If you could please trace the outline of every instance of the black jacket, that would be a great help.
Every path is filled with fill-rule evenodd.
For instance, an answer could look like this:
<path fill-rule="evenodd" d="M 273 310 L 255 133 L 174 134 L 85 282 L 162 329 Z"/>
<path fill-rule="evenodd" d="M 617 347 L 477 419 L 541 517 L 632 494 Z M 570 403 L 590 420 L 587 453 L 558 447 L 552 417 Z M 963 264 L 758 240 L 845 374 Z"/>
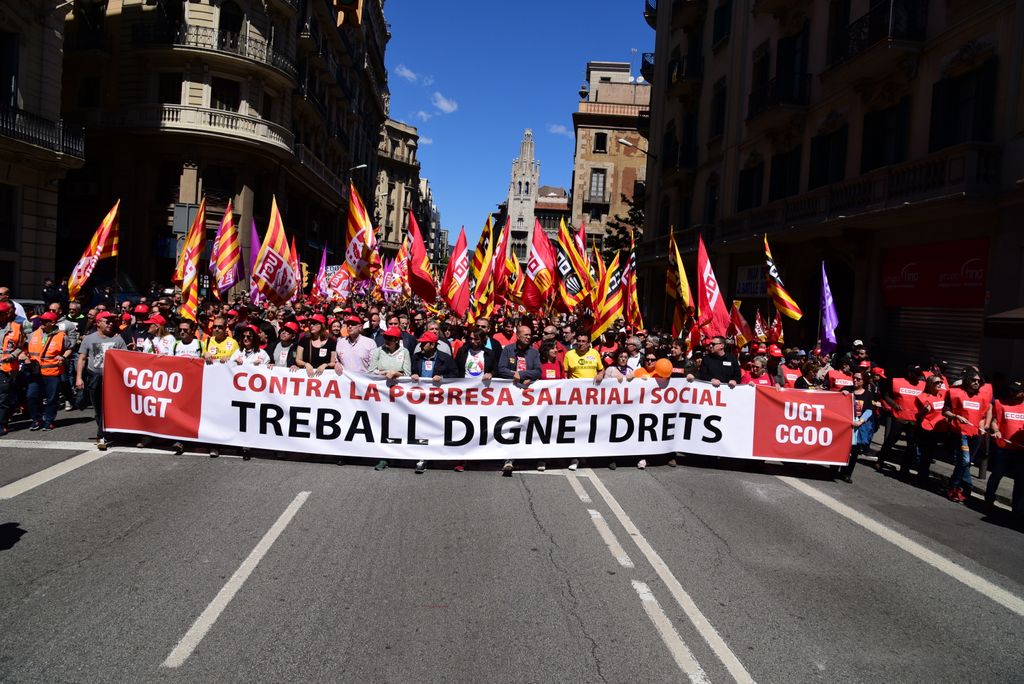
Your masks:
<path fill-rule="evenodd" d="M 459 377 L 455 363 L 450 355 L 436 350 L 433 359 L 435 364 L 433 370 L 428 377 L 439 376 L 446 378 L 452 378 Z M 424 376 L 423 369 L 424 355 L 420 352 L 412 355 L 411 364 L 411 375 Z"/>
<path fill-rule="evenodd" d="M 727 354 L 721 357 L 713 354 L 708 354 L 703 357 L 702 364 L 697 374 L 697 379 L 707 381 L 716 379 L 724 383 L 731 381 L 740 382 L 741 376 L 741 370 L 739 360 L 733 355 Z"/>

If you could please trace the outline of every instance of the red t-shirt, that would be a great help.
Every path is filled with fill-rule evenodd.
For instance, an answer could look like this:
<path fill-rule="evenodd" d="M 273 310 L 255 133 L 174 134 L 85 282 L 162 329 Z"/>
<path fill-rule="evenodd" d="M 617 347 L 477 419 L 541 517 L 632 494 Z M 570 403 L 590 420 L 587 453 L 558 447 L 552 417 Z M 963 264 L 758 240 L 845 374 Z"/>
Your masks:
<path fill-rule="evenodd" d="M 892 382 L 892 394 L 896 402 L 896 407 L 892 413 L 893 417 L 900 420 L 912 421 L 916 419 L 917 410 L 916 397 L 920 395 L 925 387 L 925 381 L 920 381 L 916 384 L 911 384 L 906 378 L 894 378 Z"/>
<path fill-rule="evenodd" d="M 1001 435 L 996 441 L 999 446 L 1006 449 L 1024 451 L 1024 402 L 1015 404 L 1005 404 L 997 399 L 993 406 L 993 418 L 997 428 Z"/>
<path fill-rule="evenodd" d="M 560 363 L 552 362 L 546 362 L 541 364 L 541 372 L 540 379 L 546 380 L 559 379 L 564 379 L 564 372 Z"/>
<path fill-rule="evenodd" d="M 948 428 L 948 421 L 942 416 L 945 405 L 945 395 L 933 395 L 923 392 L 915 398 L 917 409 L 917 419 L 920 426 L 923 430 L 945 432 Z"/>
<path fill-rule="evenodd" d="M 951 421 L 952 430 L 966 436 L 975 436 L 979 434 L 979 424 L 985 416 L 990 404 L 988 396 L 981 391 L 970 397 L 965 390 L 959 387 L 953 387 L 948 390 L 946 396 L 946 410 L 958 416 L 962 416 L 967 419 L 968 423 L 963 423 L 958 420 Z"/>
<path fill-rule="evenodd" d="M 833 391 L 842 391 L 845 389 L 852 388 L 853 384 L 852 376 L 837 369 L 832 369 L 827 372 L 826 376 L 829 389 Z"/>
<path fill-rule="evenodd" d="M 774 386 L 775 382 L 769 373 L 765 372 L 757 377 L 752 376 L 748 371 L 743 371 L 740 383 L 746 385 Z"/>
<path fill-rule="evenodd" d="M 780 367 L 780 372 L 783 378 L 783 387 L 788 388 L 794 388 L 796 382 L 802 375 L 801 369 L 794 369 L 787 366 Z"/>

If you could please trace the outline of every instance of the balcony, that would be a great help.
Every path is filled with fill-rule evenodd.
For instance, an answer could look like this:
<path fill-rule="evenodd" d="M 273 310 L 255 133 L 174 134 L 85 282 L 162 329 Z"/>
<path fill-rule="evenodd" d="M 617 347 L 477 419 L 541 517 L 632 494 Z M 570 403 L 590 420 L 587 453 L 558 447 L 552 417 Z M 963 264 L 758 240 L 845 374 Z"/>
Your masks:
<path fill-rule="evenodd" d="M 0 108 L 0 137 L 7 138 L 38 147 L 62 155 L 77 159 L 84 159 L 84 142 L 81 128 L 66 128 L 61 120 L 53 121 L 19 109 Z"/>
<path fill-rule="evenodd" d="M 154 129 L 222 139 L 229 142 L 242 141 L 268 147 L 277 152 L 292 154 L 293 134 L 285 128 L 270 121 L 233 112 L 185 105 L 155 104 L 139 106 L 110 115 L 105 121 L 106 125 L 130 128 Z"/>
<path fill-rule="evenodd" d="M 343 184 L 341 178 L 329 169 L 326 164 L 319 159 L 309 148 L 301 144 L 294 144 L 294 150 L 295 160 L 303 167 L 307 169 L 338 195 L 342 195 L 342 190 Z"/>
<path fill-rule="evenodd" d="M 645 138 L 649 138 L 651 119 L 651 113 L 650 109 L 643 109 L 639 111 L 638 116 L 637 129 L 638 133 Z"/>
<path fill-rule="evenodd" d="M 261 37 L 253 35 L 244 35 L 197 26 L 168 27 L 155 24 L 138 24 L 133 27 L 133 45 L 141 47 L 173 46 L 208 51 L 215 54 L 244 59 L 252 63 L 271 68 L 271 73 L 283 74 L 293 81 L 297 75 L 296 67 L 290 57 L 277 49 Z"/>
<path fill-rule="evenodd" d="M 852 23 L 838 41 L 830 44 L 830 67 L 822 74 L 823 78 L 835 78 L 839 81 L 846 82 L 883 75 L 895 68 L 907 55 L 920 52 L 926 38 L 928 0 L 883 0 L 872 5 L 867 13 Z"/>
<path fill-rule="evenodd" d="M 592 192 L 588 189 L 583 198 L 584 205 L 611 205 L 611 194 L 606 188 L 600 192 Z"/>
<path fill-rule="evenodd" d="M 640 68 L 640 73 L 643 79 L 650 83 L 654 81 L 655 67 L 655 53 L 647 52 L 649 53 L 643 53 Z"/>
<path fill-rule="evenodd" d="M 687 56 L 669 63 L 667 72 L 668 80 L 668 97 L 682 102 L 699 95 L 703 79 L 703 58 L 699 56 Z"/>
<path fill-rule="evenodd" d="M 652 28 L 656 29 L 657 17 L 657 0 L 645 0 L 644 17 L 647 24 Z"/>
<path fill-rule="evenodd" d="M 702 22 L 705 16 L 707 8 L 707 0 L 673 0 L 672 5 L 671 28 L 674 30 L 681 30 L 689 32 L 696 27 L 698 23 Z"/>
<path fill-rule="evenodd" d="M 387 159 L 412 167 L 419 168 L 420 164 L 412 155 L 395 152 L 385 148 L 378 148 L 378 156 Z"/>
<path fill-rule="evenodd" d="M 748 239 L 758 234 L 776 232 L 801 225 L 811 225 L 852 218 L 870 213 L 872 217 L 870 225 L 879 228 L 892 227 L 884 212 L 905 209 L 909 204 L 946 198 L 961 200 L 965 198 L 990 197 L 998 193 L 1001 155 L 1001 147 L 993 144 L 966 143 L 945 149 L 917 160 L 874 170 L 858 177 L 826 186 L 729 217 L 719 224 L 718 236 L 725 242 Z M 891 220 L 906 221 L 901 213 Z"/>
<path fill-rule="evenodd" d="M 749 95 L 747 121 L 749 126 L 756 120 L 758 126 L 768 129 L 775 128 L 788 122 L 793 114 L 805 112 L 808 103 L 811 83 L 810 74 L 802 74 L 798 76 L 778 77 L 770 80 L 760 87 L 753 89 Z"/>
<path fill-rule="evenodd" d="M 676 184 L 686 187 L 692 184 L 698 162 L 697 146 L 687 143 L 676 144 L 670 141 L 663 146 L 661 159 L 659 159 L 661 172 L 663 180 L 666 184 Z"/>
<path fill-rule="evenodd" d="M 300 102 L 304 102 L 319 114 L 324 120 L 328 119 L 328 109 L 322 97 L 307 83 L 300 83 L 295 93 Z"/>

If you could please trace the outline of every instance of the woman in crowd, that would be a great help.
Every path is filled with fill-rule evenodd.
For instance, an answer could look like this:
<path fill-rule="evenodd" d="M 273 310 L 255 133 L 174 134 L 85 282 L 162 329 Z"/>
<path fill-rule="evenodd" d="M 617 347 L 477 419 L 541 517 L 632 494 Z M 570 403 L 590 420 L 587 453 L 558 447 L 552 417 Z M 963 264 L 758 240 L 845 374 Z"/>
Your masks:
<path fill-rule="evenodd" d="M 175 337 L 169 333 L 166 327 L 167 320 L 160 314 L 152 314 L 145 322 L 149 326 L 148 330 L 149 336 L 142 343 L 141 351 L 161 355 L 173 355 L 176 341 Z"/>
<path fill-rule="evenodd" d="M 775 381 L 773 377 L 767 370 L 768 363 L 766 357 L 762 356 L 756 356 L 751 360 L 749 371 L 744 371 L 741 377 L 741 384 L 750 385 L 775 386 Z"/>
<path fill-rule="evenodd" d="M 320 375 L 325 370 L 334 368 L 336 361 L 335 343 L 328 334 L 325 317 L 321 314 L 315 314 L 309 319 L 310 327 L 308 337 L 299 344 L 296 359 L 296 365 L 301 368 L 305 368 L 308 375 L 313 376 Z"/>
<path fill-rule="evenodd" d="M 241 332 L 240 348 L 235 353 L 232 357 L 231 361 L 238 365 L 248 364 L 246 365 L 265 366 L 271 365 L 269 354 L 258 346 L 256 327 L 252 326 Z"/>
<path fill-rule="evenodd" d="M 628 363 L 629 357 L 629 352 L 623 349 L 617 352 L 615 355 L 613 364 L 607 367 L 606 376 L 620 381 L 625 380 L 631 380 L 633 377 L 633 370 Z"/>
<path fill-rule="evenodd" d="M 545 380 L 560 380 L 565 378 L 564 371 L 559 360 L 560 356 L 554 340 L 543 342 L 540 347 L 541 367 L 541 374 L 540 379 Z"/>
<path fill-rule="evenodd" d="M 916 418 L 917 442 L 919 453 L 919 462 L 917 476 L 917 484 L 922 487 L 928 487 L 931 463 L 942 456 L 947 449 L 948 423 L 943 414 L 945 403 L 944 377 L 937 375 L 930 375 L 925 382 L 925 388 L 915 399 L 917 410 Z"/>
<path fill-rule="evenodd" d="M 801 364 L 800 369 L 801 375 L 795 382 L 794 387 L 797 389 L 822 389 L 822 382 L 818 377 L 819 363 L 812 359 L 808 359 Z"/>
<path fill-rule="evenodd" d="M 866 386 L 866 377 L 864 371 L 856 371 L 852 376 L 852 391 L 844 389 L 844 394 L 849 393 L 853 399 L 853 423 L 854 430 L 853 441 L 847 465 L 840 469 L 840 478 L 846 482 L 852 482 L 852 474 L 859 456 L 865 453 L 867 447 L 870 443 L 873 432 L 871 423 L 873 414 L 873 395 Z"/>

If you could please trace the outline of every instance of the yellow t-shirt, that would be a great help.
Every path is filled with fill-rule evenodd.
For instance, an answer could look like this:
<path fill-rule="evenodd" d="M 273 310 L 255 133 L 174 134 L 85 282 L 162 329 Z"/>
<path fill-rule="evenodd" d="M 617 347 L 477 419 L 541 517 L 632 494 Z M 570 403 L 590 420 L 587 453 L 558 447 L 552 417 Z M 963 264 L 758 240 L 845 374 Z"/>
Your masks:
<path fill-rule="evenodd" d="M 572 379 L 577 378 L 592 379 L 604 368 L 599 354 L 592 346 L 585 354 L 581 355 L 574 349 L 568 351 L 565 355 L 563 365 L 567 378 Z"/>
<path fill-rule="evenodd" d="M 213 358 L 219 361 L 231 358 L 239 348 L 238 344 L 234 338 L 230 336 L 226 337 L 223 341 L 218 342 L 211 336 L 205 341 L 205 351 L 213 356 Z"/>

